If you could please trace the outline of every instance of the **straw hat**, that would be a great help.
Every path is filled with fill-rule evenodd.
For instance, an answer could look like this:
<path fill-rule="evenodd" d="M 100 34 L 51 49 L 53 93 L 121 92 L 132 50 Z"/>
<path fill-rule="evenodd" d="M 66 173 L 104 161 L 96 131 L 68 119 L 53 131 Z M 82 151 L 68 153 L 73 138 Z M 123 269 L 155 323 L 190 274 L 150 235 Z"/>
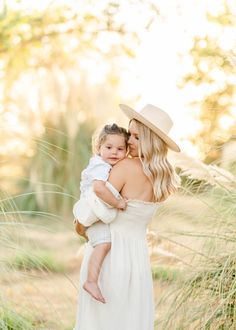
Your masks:
<path fill-rule="evenodd" d="M 144 107 L 138 112 L 126 105 L 120 103 L 120 107 L 127 117 L 131 119 L 135 119 L 142 123 L 149 128 L 155 133 L 167 144 L 169 148 L 177 152 L 180 152 L 180 148 L 168 135 L 170 130 L 173 125 L 173 123 L 171 119 L 167 113 L 154 105 L 148 104 Z"/>

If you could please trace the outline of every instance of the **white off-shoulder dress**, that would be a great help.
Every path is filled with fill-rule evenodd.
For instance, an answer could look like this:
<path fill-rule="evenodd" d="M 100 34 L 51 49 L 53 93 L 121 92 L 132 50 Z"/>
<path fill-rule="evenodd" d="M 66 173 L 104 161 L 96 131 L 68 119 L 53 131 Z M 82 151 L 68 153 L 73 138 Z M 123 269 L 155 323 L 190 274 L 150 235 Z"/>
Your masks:
<path fill-rule="evenodd" d="M 152 203 L 135 200 L 128 200 L 126 211 L 119 211 L 114 221 L 110 223 L 111 240 L 112 244 L 110 252 L 106 257 L 103 263 L 99 279 L 99 285 L 102 293 L 107 302 L 104 304 L 93 299 L 82 287 L 87 277 L 88 261 L 93 249 L 89 242 L 86 243 L 85 252 L 80 271 L 78 306 L 75 330 L 154 330 L 154 304 L 153 285 L 150 262 L 146 238 L 146 229 L 160 203 Z"/>

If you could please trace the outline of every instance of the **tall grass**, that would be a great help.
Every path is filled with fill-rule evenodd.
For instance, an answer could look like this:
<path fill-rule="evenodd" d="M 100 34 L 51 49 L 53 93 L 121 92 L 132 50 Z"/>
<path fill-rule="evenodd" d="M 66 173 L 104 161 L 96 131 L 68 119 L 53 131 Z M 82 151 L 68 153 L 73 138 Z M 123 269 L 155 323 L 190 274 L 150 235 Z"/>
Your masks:
<path fill-rule="evenodd" d="M 54 256 L 48 252 L 42 251 L 36 253 L 32 251 L 27 251 L 29 252 L 23 251 L 25 252 L 17 252 L 14 256 L 14 257 L 6 259 L 5 262 L 8 267 L 25 271 L 35 270 L 42 271 L 58 273 L 63 273 L 65 270 L 65 265 L 62 261 L 56 260 Z"/>
<path fill-rule="evenodd" d="M 80 244 L 75 235 L 73 241 L 72 221 L 68 224 L 64 220 L 69 213 L 71 221 L 72 219 L 72 205 L 79 195 L 80 171 L 85 167 L 91 154 L 91 136 L 95 127 L 93 120 L 81 122 L 71 131 L 67 119 L 62 116 L 55 121 L 47 120 L 44 125 L 42 136 L 35 136 L 33 143 L 34 150 L 33 155 L 23 160 L 24 176 L 17 181 L 17 189 L 14 195 L 4 191 L 0 191 L 0 298 L 3 303 L 0 306 L 0 329 L 8 330 L 49 329 L 65 329 L 72 325 L 75 314 L 76 302 L 72 300 L 78 295 L 76 286 L 68 273 L 77 266 L 75 261 L 68 259 L 69 249 L 65 244 L 70 244 L 70 248 L 75 254 Z M 63 233 L 63 237 L 68 237 L 68 243 L 58 237 Z M 49 315 L 41 315 L 46 309 L 50 311 Z M 68 296 L 63 291 L 68 286 Z M 20 291 L 24 293 L 20 299 Z M 24 313 L 25 308 L 29 311 Z"/>
<path fill-rule="evenodd" d="M 18 182 L 19 192 L 15 199 L 17 206 L 20 210 L 28 210 L 50 212 L 54 214 L 65 213 L 71 212 L 72 205 L 78 197 L 79 193 L 80 171 L 85 167 L 91 154 L 91 136 L 95 126 L 94 121 L 79 123 L 76 132 L 71 135 L 65 119 L 62 114 L 57 124 L 46 121 L 42 136 L 35 138 L 35 145 L 34 155 L 29 158 L 25 166 L 25 177 Z"/>
<path fill-rule="evenodd" d="M 53 222 L 47 219 L 33 218 L 26 217 L 15 209 L 11 208 L 11 217 L 6 208 L 11 206 L 8 204 L 4 206 L 5 212 L 2 216 L 0 227 L 0 330 L 30 330 L 39 329 L 63 330 L 67 328 L 74 321 L 75 314 L 77 290 L 76 285 L 71 277 L 71 254 L 77 251 L 79 244 L 73 236 L 72 227 L 64 222 L 64 230 L 59 222 Z"/>
<path fill-rule="evenodd" d="M 5 305 L 0 305 L 0 329 L 3 330 L 30 330 L 35 329 L 36 326 L 34 320 L 31 316 L 27 315 L 23 315 L 19 313 L 18 313 L 11 307 L 5 303 L 3 304 Z"/>
<path fill-rule="evenodd" d="M 158 329 L 187 329 L 185 330 L 198 329 L 220 330 L 236 329 L 236 240 L 235 236 L 236 230 L 235 218 L 236 214 L 236 178 L 229 172 L 215 165 L 207 165 L 200 162 L 196 161 L 185 155 L 180 155 L 176 162 L 180 170 L 180 175 L 185 175 L 185 184 L 182 188 L 182 192 L 190 194 L 206 203 L 211 211 L 211 219 L 202 219 L 207 225 L 207 229 L 200 232 L 191 232 L 179 230 L 176 234 L 188 237 L 201 237 L 204 243 L 201 250 L 198 255 L 198 258 L 193 259 L 191 267 L 185 270 L 184 281 L 178 283 L 171 293 L 168 293 L 168 300 L 172 296 L 168 310 L 158 323 Z M 201 189 L 196 193 L 196 186 L 207 187 L 207 189 Z M 195 187 L 193 190 L 190 182 L 194 183 Z M 193 210 L 194 213 L 200 210 Z"/>

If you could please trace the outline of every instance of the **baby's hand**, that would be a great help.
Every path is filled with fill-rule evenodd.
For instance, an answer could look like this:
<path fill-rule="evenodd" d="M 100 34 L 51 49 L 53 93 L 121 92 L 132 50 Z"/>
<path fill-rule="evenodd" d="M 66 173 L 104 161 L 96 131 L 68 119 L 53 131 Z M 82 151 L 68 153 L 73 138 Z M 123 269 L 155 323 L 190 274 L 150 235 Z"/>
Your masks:
<path fill-rule="evenodd" d="M 116 207 L 117 209 L 121 210 L 125 210 L 127 206 L 127 201 L 126 200 L 122 198 L 123 199 L 118 200 Z"/>

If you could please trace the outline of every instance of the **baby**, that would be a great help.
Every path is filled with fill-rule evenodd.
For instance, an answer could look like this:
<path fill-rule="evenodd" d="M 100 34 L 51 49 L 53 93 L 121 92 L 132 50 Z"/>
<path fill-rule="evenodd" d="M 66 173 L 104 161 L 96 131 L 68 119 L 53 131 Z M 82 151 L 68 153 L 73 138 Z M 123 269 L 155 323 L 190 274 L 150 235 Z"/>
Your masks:
<path fill-rule="evenodd" d="M 95 223 L 88 227 L 83 226 L 80 222 L 80 218 L 88 211 L 85 198 L 86 194 L 93 185 L 94 182 L 106 186 L 106 182 L 109 176 L 109 173 L 113 165 L 126 157 L 127 151 L 128 134 L 125 129 L 114 124 L 110 125 L 105 125 L 98 136 L 97 140 L 93 142 L 93 150 L 95 154 L 90 160 L 88 165 L 82 172 L 81 176 L 80 191 L 81 191 L 80 200 L 74 205 L 73 212 L 75 219 L 75 228 L 78 233 L 88 239 L 94 249 L 89 259 L 87 280 L 82 287 L 97 300 L 105 304 L 105 300 L 98 285 L 98 279 L 101 267 L 104 260 L 111 248 L 111 238 L 109 224 L 104 223 L 98 219 Z M 119 210 L 124 210 L 126 207 L 126 202 L 119 194 L 117 195 L 106 187 L 106 192 L 103 197 L 102 200 L 110 206 Z"/>

